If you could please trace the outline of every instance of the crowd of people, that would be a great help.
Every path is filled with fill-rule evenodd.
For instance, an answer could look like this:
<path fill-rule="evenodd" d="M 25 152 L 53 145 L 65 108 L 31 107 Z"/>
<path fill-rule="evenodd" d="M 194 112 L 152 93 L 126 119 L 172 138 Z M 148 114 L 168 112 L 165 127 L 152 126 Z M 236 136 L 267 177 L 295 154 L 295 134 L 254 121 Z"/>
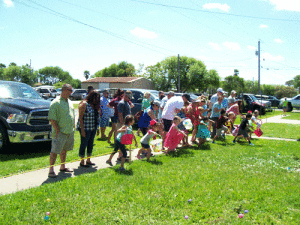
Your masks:
<path fill-rule="evenodd" d="M 118 160 L 121 162 L 120 170 L 125 170 L 124 163 L 128 160 L 127 155 L 126 144 L 127 138 L 134 140 L 137 148 L 138 144 L 135 136 L 142 132 L 141 147 L 136 158 L 141 159 L 143 153 L 150 161 L 151 153 L 150 141 L 157 136 L 161 137 L 162 141 L 161 148 L 167 155 L 172 151 L 176 151 L 177 146 L 182 142 L 182 146 L 191 146 L 192 144 L 203 145 L 210 137 L 213 145 L 218 138 L 225 139 L 226 134 L 235 132 L 236 136 L 233 142 L 234 143 L 243 137 L 252 145 L 249 133 L 250 121 L 257 123 L 258 110 L 252 117 L 252 112 L 248 112 L 245 117 L 240 113 L 241 101 L 236 101 L 236 92 L 233 90 L 228 98 L 225 97 L 223 89 L 219 88 L 216 94 L 212 95 L 210 99 L 203 95 L 191 101 L 190 95 L 175 96 L 174 92 L 170 91 L 167 95 L 162 91 L 159 92 L 159 100 L 150 101 L 150 92 L 145 92 L 142 104 L 142 110 L 136 115 L 131 115 L 131 110 L 135 105 L 130 101 L 132 96 L 132 92 L 119 89 L 114 95 L 112 101 L 108 99 L 109 92 L 104 91 L 102 96 L 92 88 L 88 88 L 88 94 L 86 98 L 80 102 L 78 108 L 79 116 L 76 122 L 74 109 L 69 97 L 72 92 L 72 86 L 68 84 L 63 85 L 61 95 L 52 101 L 49 111 L 49 119 L 52 126 L 53 134 L 50 158 L 50 165 L 48 177 L 52 178 L 57 176 L 53 169 L 58 153 L 61 160 L 60 172 L 73 172 L 70 168 L 65 168 L 65 162 L 67 151 L 72 150 L 74 145 L 74 133 L 77 129 L 80 133 L 80 138 L 79 156 L 81 159 L 79 166 L 84 167 L 89 167 L 95 165 L 91 160 L 95 136 L 101 134 L 101 138 L 112 144 L 113 137 L 114 150 L 109 157 L 106 163 L 112 165 L 111 161 L 114 155 L 119 152 Z M 189 142 L 188 136 L 189 132 L 186 128 L 183 122 L 188 119 L 192 122 L 193 128 L 191 134 L 191 142 Z M 234 126 L 237 115 L 241 116 L 242 120 L 239 126 Z M 132 126 L 136 121 L 138 126 L 138 131 L 134 134 Z M 111 128 L 107 136 L 104 134 L 111 121 Z"/>

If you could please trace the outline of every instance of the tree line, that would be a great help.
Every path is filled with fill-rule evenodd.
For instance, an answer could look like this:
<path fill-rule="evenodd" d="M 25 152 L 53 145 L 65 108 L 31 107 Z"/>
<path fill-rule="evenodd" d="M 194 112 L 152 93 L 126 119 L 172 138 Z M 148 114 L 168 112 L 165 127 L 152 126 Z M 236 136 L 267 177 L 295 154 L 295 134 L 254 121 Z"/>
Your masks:
<path fill-rule="evenodd" d="M 61 87 L 64 83 L 68 83 L 72 85 L 72 87 L 77 88 L 81 88 L 81 82 L 79 79 L 75 79 L 70 75 L 68 71 L 64 71 L 64 70 L 57 66 L 56 67 L 50 66 L 45 67 L 38 70 L 33 70 L 28 64 L 20 66 L 13 62 L 7 66 L 0 62 L 0 79 L 10 81 L 16 81 L 28 84 L 29 85 L 34 86 L 39 83 L 45 85 L 49 85 L 57 87 L 55 88 Z"/>
<path fill-rule="evenodd" d="M 83 75 L 86 80 L 90 78 L 99 77 L 144 77 L 154 82 L 154 89 L 166 91 L 172 90 L 176 91 L 180 89 L 181 92 L 206 93 L 213 94 L 219 86 L 229 93 L 234 90 L 238 93 L 250 93 L 259 94 L 258 85 L 257 81 L 246 80 L 239 76 L 239 71 L 237 68 L 222 81 L 216 70 L 207 70 L 206 65 L 201 61 L 191 57 L 183 56 L 179 57 L 179 64 L 177 56 L 171 56 L 153 65 L 145 67 L 142 63 L 137 70 L 133 64 L 123 61 L 100 70 L 93 75 L 87 70 L 83 71 Z M 52 85 L 56 87 L 60 87 L 65 83 L 69 83 L 75 88 L 81 88 L 81 81 L 78 79 L 73 79 L 69 72 L 65 71 L 59 67 L 55 67 L 49 66 L 36 70 L 31 69 L 29 64 L 18 66 L 14 63 L 10 63 L 7 67 L 0 62 L 0 79 L 5 80 L 17 81 L 26 83 L 32 86 L 39 82 L 46 85 Z M 300 89 L 300 75 L 296 75 L 293 80 L 287 81 L 285 85 L 268 85 L 264 84 L 260 85 L 260 90 L 263 95 L 272 95 L 278 98 L 287 97 L 291 97 L 297 94 L 297 89 Z"/>

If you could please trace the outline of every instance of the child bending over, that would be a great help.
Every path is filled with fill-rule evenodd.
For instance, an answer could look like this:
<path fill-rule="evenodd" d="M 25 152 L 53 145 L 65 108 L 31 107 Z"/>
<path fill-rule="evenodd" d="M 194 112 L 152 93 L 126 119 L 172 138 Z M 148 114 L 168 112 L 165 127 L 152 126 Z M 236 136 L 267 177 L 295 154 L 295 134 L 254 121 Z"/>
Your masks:
<path fill-rule="evenodd" d="M 247 113 L 246 118 L 243 119 L 239 127 L 239 128 L 238 132 L 233 141 L 233 143 L 236 143 L 236 138 L 240 136 L 244 136 L 248 141 L 249 145 L 254 146 L 253 142 L 252 144 L 250 138 L 247 132 L 247 130 L 246 130 L 249 125 L 249 120 L 251 120 L 252 115 L 251 113 Z"/>

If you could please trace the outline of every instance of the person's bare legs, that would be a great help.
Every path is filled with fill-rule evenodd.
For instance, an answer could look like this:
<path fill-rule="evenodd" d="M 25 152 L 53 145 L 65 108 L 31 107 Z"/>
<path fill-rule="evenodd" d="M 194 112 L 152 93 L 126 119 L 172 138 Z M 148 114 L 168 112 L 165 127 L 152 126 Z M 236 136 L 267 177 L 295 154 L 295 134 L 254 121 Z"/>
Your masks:
<path fill-rule="evenodd" d="M 54 167 L 53 169 L 57 156 L 57 154 L 52 152 L 50 154 L 50 162 L 49 173 L 53 173 L 54 171 Z"/>
<path fill-rule="evenodd" d="M 65 165 L 66 155 L 67 151 L 65 150 L 64 150 L 60 153 L 61 164 L 60 168 L 61 170 L 65 169 Z"/>
<path fill-rule="evenodd" d="M 102 140 L 104 138 L 106 138 L 105 133 L 105 131 L 106 127 L 101 127 L 101 136 Z"/>
<path fill-rule="evenodd" d="M 116 136 L 116 123 L 112 123 L 112 128 L 110 132 L 109 131 L 108 140 L 107 139 L 108 143 L 111 143 L 110 138 L 111 140 L 111 138 L 114 133 L 114 140 Z"/>

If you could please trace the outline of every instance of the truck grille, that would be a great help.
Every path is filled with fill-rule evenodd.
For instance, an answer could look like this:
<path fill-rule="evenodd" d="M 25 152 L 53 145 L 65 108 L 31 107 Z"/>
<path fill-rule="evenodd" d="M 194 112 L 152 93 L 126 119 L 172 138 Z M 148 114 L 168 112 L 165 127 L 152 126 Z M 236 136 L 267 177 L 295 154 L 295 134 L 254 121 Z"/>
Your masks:
<path fill-rule="evenodd" d="M 34 110 L 30 112 L 28 117 L 27 124 L 33 126 L 40 126 L 47 125 L 49 124 L 48 115 L 49 111 L 48 109 L 46 110 Z"/>

